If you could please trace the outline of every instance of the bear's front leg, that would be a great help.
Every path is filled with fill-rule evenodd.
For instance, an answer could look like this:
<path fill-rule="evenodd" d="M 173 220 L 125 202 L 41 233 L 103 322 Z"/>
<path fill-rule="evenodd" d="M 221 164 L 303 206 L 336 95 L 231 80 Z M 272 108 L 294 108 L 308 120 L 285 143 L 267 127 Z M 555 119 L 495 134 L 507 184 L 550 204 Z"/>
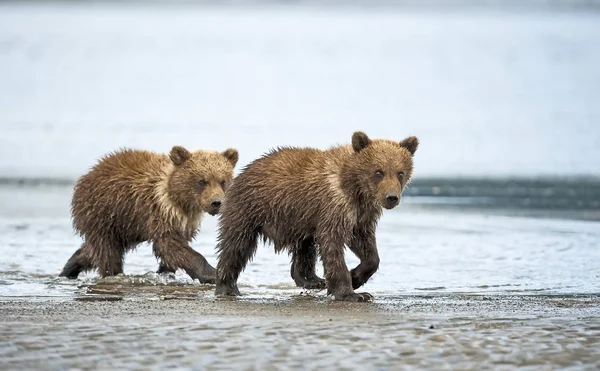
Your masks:
<path fill-rule="evenodd" d="M 355 290 L 366 283 L 378 269 L 380 261 L 376 244 L 376 236 L 374 228 L 356 228 L 349 244 L 350 250 L 361 260 L 358 266 L 351 270 L 352 285 Z"/>
<path fill-rule="evenodd" d="M 216 269 L 210 265 L 204 256 L 194 250 L 190 246 L 191 254 L 195 255 L 192 266 L 188 268 L 183 267 L 187 274 L 193 279 L 198 279 L 201 283 L 210 284 L 214 284 L 216 281 Z"/>
<path fill-rule="evenodd" d="M 251 258 L 255 254 L 257 247 L 257 236 L 256 227 L 249 225 L 230 225 L 223 222 L 220 228 L 219 244 L 217 248 L 219 255 L 217 267 L 217 274 L 215 296 L 240 296 L 241 294 L 236 283 L 240 274 L 244 269 Z"/>
<path fill-rule="evenodd" d="M 328 293 L 333 295 L 335 300 L 342 301 L 360 302 L 373 301 L 373 296 L 368 293 L 355 293 L 353 289 L 351 275 L 346 265 L 344 257 L 344 243 L 342 238 L 332 238 L 332 235 L 324 233 L 318 237 L 318 244 L 321 251 L 321 257 L 323 261 L 326 281 L 328 289 Z"/>
<path fill-rule="evenodd" d="M 198 279 L 201 283 L 214 284 L 216 277 L 216 271 L 201 254 L 192 249 L 189 245 L 187 240 L 180 236 L 171 236 L 163 238 L 154 241 L 153 247 L 154 253 L 157 258 L 161 259 L 161 266 L 166 271 L 174 271 L 179 268 L 184 269 L 189 276 L 193 279 Z"/>

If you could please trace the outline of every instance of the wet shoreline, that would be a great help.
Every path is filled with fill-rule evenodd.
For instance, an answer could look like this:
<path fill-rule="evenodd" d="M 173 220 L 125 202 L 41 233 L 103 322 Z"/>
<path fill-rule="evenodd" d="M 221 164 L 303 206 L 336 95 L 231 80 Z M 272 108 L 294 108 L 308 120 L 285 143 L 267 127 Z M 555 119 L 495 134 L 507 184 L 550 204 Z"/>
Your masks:
<path fill-rule="evenodd" d="M 307 318 L 325 316 L 344 318 L 371 316 L 381 317 L 403 315 L 417 315 L 423 318 L 455 318 L 464 316 L 483 319 L 500 318 L 600 318 L 600 294 L 542 294 L 538 295 L 480 294 L 464 294 L 460 293 L 409 295 L 376 295 L 373 303 L 350 303 L 335 301 L 329 296 L 307 293 L 271 298 L 249 295 L 233 298 L 214 297 L 212 285 L 195 285 L 199 292 L 195 295 L 164 295 L 147 298 L 136 296 L 105 295 L 96 293 L 71 298 L 61 297 L 0 297 L 0 307 L 3 315 L 0 322 L 20 321 L 35 318 L 44 318 L 48 320 L 84 320 L 93 317 L 114 318 L 132 316 L 148 316 L 159 315 L 166 309 L 195 315 L 212 316 L 250 316 L 283 317 L 300 315 Z"/>

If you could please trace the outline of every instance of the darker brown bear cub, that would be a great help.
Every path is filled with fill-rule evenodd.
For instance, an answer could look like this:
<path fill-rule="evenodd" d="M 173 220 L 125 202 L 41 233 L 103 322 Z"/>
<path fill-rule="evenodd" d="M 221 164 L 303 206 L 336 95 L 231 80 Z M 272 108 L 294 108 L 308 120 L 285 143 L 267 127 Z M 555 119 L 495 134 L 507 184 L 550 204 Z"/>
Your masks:
<path fill-rule="evenodd" d="M 181 146 L 174 146 L 168 156 L 141 150 L 122 150 L 105 157 L 76 182 L 71 207 L 74 227 L 84 239 L 82 246 L 69 259 L 60 275 L 75 279 L 81 272 L 97 268 L 101 277 L 116 275 L 123 272 L 123 261 L 125 253 L 145 241 L 152 242 L 154 254 L 161 260 L 159 272 L 174 272 L 179 268 L 184 269 L 190 277 L 204 283 L 215 283 L 215 270 L 202 255 L 192 249 L 189 244 L 196 234 L 204 211 L 214 215 L 218 213 L 226 190 L 233 177 L 233 169 L 238 160 L 238 151 L 230 148 L 221 153 L 214 151 L 198 151 L 190 152 Z"/>
<path fill-rule="evenodd" d="M 226 193 L 226 200 L 221 211 L 218 242 L 219 260 L 217 268 L 216 295 L 240 295 L 237 285 L 238 276 L 255 253 L 259 236 L 274 243 L 276 251 L 288 249 L 292 256 L 291 274 L 297 285 L 307 288 L 323 288 L 326 283 L 315 274 L 317 252 L 323 261 L 325 279 L 328 290 L 338 301 L 367 301 L 373 299 L 369 293 L 354 293 L 378 270 L 379 260 L 375 236 L 376 226 L 383 208 L 391 209 L 398 205 L 404 188 L 411 178 L 413 167 L 413 156 L 419 146 L 417 137 L 409 137 L 399 142 L 382 139 L 370 139 L 364 132 L 354 132 L 351 145 L 334 147 L 327 150 L 307 148 L 280 148 L 252 162 L 239 174 L 231 188 Z M 349 272 L 344 259 L 344 244 L 360 258 L 360 264 Z"/>

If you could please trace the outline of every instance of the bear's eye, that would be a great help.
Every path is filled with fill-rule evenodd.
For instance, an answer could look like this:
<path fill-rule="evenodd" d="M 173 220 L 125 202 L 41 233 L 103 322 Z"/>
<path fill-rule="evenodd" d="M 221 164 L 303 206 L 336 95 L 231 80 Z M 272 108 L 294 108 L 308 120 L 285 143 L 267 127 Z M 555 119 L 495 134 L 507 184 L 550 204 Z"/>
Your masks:
<path fill-rule="evenodd" d="M 381 170 L 377 170 L 375 173 L 375 177 L 378 178 L 383 178 L 384 174 L 385 173 Z"/>
<path fill-rule="evenodd" d="M 204 188 L 209 184 L 204 180 L 200 180 L 198 183 L 198 185 L 201 187 L 199 188 Z"/>
<path fill-rule="evenodd" d="M 400 171 L 399 173 L 398 171 L 398 176 L 399 180 L 400 180 L 402 181 L 404 177 L 404 172 Z"/>
<path fill-rule="evenodd" d="M 225 179 L 224 181 L 223 179 L 220 183 L 220 184 L 223 190 L 224 188 L 225 190 L 226 183 Z"/>

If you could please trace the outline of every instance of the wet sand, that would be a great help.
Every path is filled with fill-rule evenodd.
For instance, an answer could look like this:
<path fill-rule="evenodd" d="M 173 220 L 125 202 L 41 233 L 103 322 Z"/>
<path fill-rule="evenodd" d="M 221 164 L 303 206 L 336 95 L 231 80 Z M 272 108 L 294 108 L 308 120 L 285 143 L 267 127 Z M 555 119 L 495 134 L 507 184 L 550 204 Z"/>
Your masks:
<path fill-rule="evenodd" d="M 128 368 L 161 369 L 169 367 L 192 369 L 379 369 L 511 369 L 517 366 L 527 366 L 531 369 L 552 369 L 569 367 L 575 369 L 597 369 L 600 365 L 600 295 L 529 296 L 435 295 L 380 297 L 373 303 L 360 304 L 335 302 L 324 296 L 299 295 L 280 300 L 252 299 L 222 300 L 208 294 L 195 297 L 167 296 L 151 299 L 130 298 L 112 295 L 86 296 L 79 300 L 55 299 L 0 300 L 0 369 L 89 369 Z"/>

